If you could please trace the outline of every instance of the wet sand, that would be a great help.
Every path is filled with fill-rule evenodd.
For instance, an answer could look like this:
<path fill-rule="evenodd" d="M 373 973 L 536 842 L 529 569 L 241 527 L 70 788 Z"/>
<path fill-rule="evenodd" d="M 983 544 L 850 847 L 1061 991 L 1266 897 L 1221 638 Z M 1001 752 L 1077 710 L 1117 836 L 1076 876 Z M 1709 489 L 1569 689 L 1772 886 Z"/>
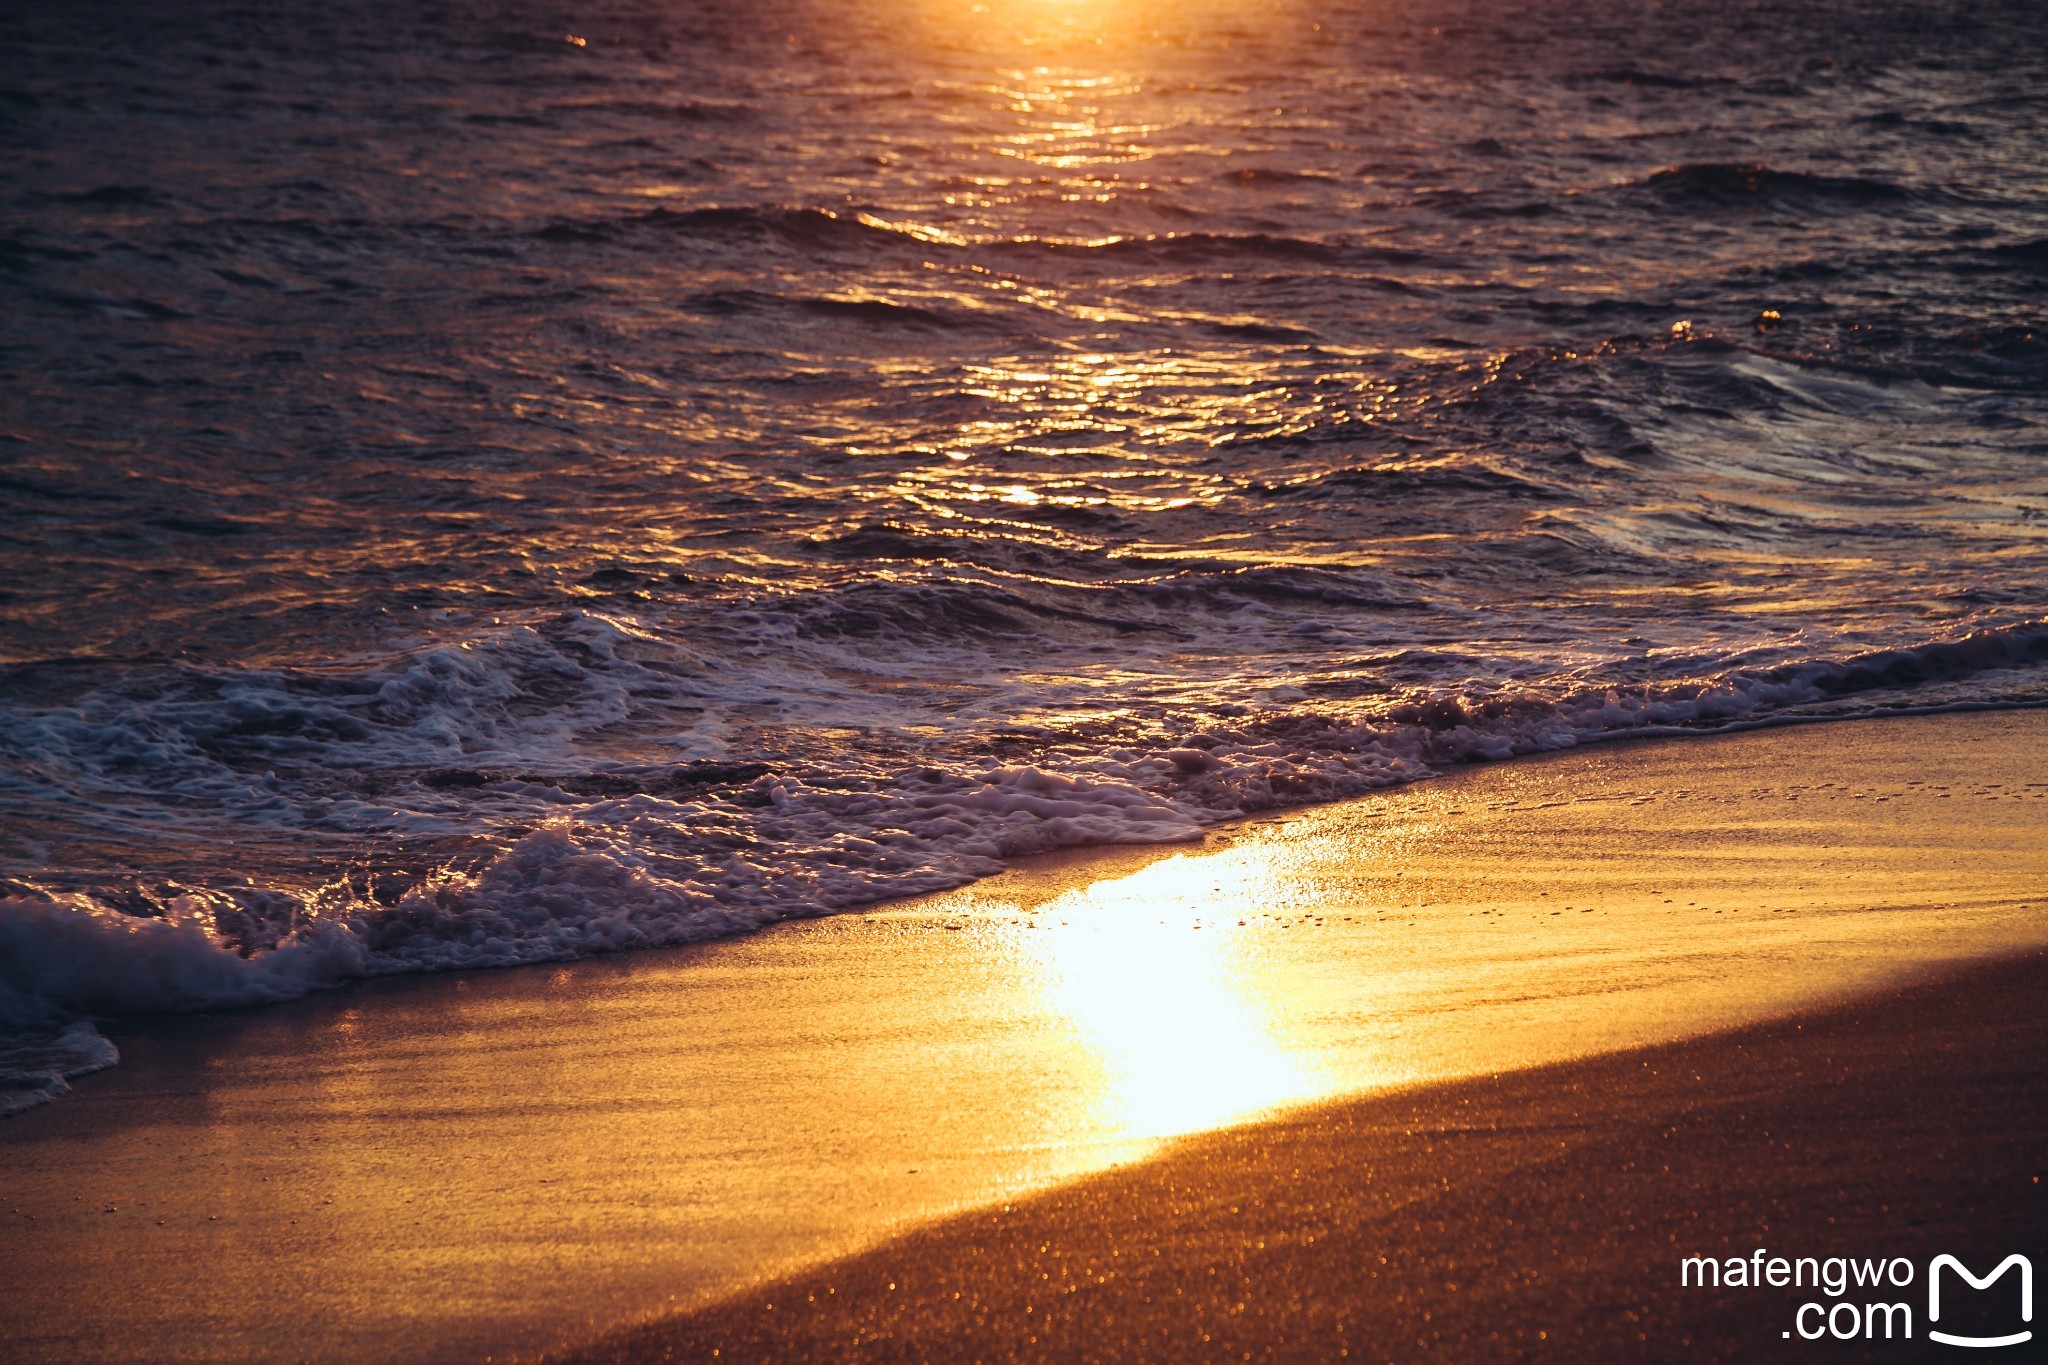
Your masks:
<path fill-rule="evenodd" d="M 1121 1164 L 1138 1182 L 1179 1167 L 1182 1138 L 1292 1157 L 1219 1164 L 1207 1198 L 1264 1188 L 1269 1223 L 1178 1222 L 1173 1199 L 1115 1225 L 1208 1279 L 1204 1258 L 1334 1236 L 1404 1188 L 1466 1198 L 1436 1156 L 1452 1146 L 1501 1150 L 1469 1167 L 1470 1203 L 1437 1202 L 1443 1241 L 1483 1247 L 1503 1174 L 1608 1141 L 1627 1147 L 1674 1112 L 1674 1091 L 1634 1112 L 1622 1070 L 1512 1074 L 1825 1008 L 1849 997 L 2048 943 L 2048 711 L 1925 717 L 1626 745 L 1459 773 L 1415 788 L 1221 831 L 1199 848 L 1112 851 L 1043 860 L 961 891 L 723 943 L 561 967 L 390 981 L 265 1010 L 135 1023 L 109 1030 L 126 1055 L 116 1070 L 83 1080 L 74 1096 L 0 1125 L 0 1213 L 13 1274 L 0 1278 L 0 1353 L 17 1360 L 448 1359 L 563 1348 L 624 1324 L 708 1306 L 743 1327 L 756 1287 Z M 1561 1108 L 1537 1126 L 1470 1124 L 1419 1151 L 1374 1147 L 1389 1110 L 1298 1108 L 1340 1097 L 1500 1075 L 1469 1094 L 1506 1112 L 1556 1090 Z M 1348 1152 L 1382 1174 L 1363 1192 L 1276 1180 L 1307 1162 L 1317 1125 L 1365 1124 Z M 1695 1105 L 1792 1102 L 1739 1065 L 1697 1067 Z M 1378 1284 L 1434 1313 L 1427 1247 L 1388 1263 Z M 1671 1209 L 1704 1219 L 1724 1211 L 1711 1164 Z M 1815 1119 L 1804 1142 L 1863 1142 L 1880 1118 Z M 1587 1205 L 1586 1245 L 1611 1260 L 1610 1217 Z M 1919 1056 L 1933 1016 L 1900 1016 Z M 2004 1132 L 1995 1113 L 1968 1119 L 1975 1142 Z"/>
<path fill-rule="evenodd" d="M 1620 1360 L 1907 1359 L 1954 1358 L 1955 1348 L 1928 1341 L 1924 1271 L 1933 1255 L 1953 1253 L 1982 1274 L 2016 1249 L 2040 1261 L 2048 1191 L 2048 956 L 2035 956 L 1876 996 L 1803 1019 L 1586 1061 L 1341 1103 L 1188 1140 L 1152 1162 L 928 1228 L 864 1255 L 760 1288 L 708 1311 L 610 1336 L 569 1357 L 578 1361 L 761 1360 Z M 1748 1259 L 1761 1247 L 1771 1256 L 1908 1258 L 1919 1271 L 1910 1283 L 1831 1296 L 1814 1288 L 1681 1286 L 1682 1258 Z M 1905 1303 L 1914 1335 L 1873 1341 L 1796 1340 L 1802 1303 Z M 1952 1281 L 1940 1328 L 1994 1336 L 2020 1323 L 2011 1275 L 1998 1293 L 1974 1296 Z M 1820 1335 L 1826 1319 L 1809 1310 L 1803 1327 Z"/>

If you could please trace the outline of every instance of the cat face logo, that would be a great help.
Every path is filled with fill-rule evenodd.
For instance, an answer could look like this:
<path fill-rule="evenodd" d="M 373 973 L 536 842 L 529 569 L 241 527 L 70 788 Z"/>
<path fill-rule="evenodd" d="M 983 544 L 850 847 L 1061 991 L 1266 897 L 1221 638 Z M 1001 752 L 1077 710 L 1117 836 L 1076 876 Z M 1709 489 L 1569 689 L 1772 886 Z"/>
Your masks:
<path fill-rule="evenodd" d="M 1928 1273 L 1929 1289 L 1928 1319 L 1930 1324 L 1940 1320 L 1941 1272 L 1945 1266 L 1950 1268 L 1973 1288 L 1981 1290 L 1988 1288 L 2009 1270 L 2017 1267 L 2020 1273 L 2022 1322 L 2032 1322 L 2033 1287 L 2031 1262 L 2024 1256 L 2016 1253 L 2007 1257 L 1989 1274 L 1980 1279 L 1952 1255 L 1941 1254 L 1931 1262 Z M 1929 1326 L 1929 1339 L 1955 1346 L 1989 1348 L 2025 1343 L 2032 1339 L 2031 1329 L 1999 1337 L 1976 1337 L 1947 1334 Z"/>

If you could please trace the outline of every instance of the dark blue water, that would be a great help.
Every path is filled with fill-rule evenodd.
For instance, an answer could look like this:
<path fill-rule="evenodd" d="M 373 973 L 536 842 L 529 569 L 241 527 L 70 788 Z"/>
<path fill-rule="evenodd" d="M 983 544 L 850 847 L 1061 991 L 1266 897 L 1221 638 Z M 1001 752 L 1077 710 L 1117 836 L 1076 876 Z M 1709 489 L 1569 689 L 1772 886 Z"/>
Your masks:
<path fill-rule="evenodd" d="M 1014 853 L 1077 843 L 1188 838 L 1213 820 L 1618 734 L 2048 698 L 2048 11 L 2033 3 L 1138 2 L 418 3 L 141 3 L 10 6 L 0 29 L 0 1016 L 23 1074 L 74 1070 L 105 1054 L 83 1017 L 275 999 L 370 973 L 539 960 L 721 934 L 975 877 Z"/>

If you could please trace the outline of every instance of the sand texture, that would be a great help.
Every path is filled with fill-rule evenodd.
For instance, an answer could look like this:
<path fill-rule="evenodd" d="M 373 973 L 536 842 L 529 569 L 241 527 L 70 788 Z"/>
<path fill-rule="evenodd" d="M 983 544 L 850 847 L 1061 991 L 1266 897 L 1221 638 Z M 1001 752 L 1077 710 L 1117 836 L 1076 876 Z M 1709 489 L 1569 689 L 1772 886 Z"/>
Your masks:
<path fill-rule="evenodd" d="M 1662 1047 L 1332 1105 L 1188 1140 L 1157 1160 L 945 1223 L 697 1314 L 612 1336 L 572 1358 L 592 1361 L 745 1360 L 1521 1360 L 1790 1360 L 1824 1349 L 1834 1358 L 1953 1358 L 1956 1349 L 1926 1340 L 1923 1281 L 1875 1296 L 1912 1306 L 1916 1336 L 1872 1343 L 1785 1341 L 1803 1301 L 1838 1302 L 1812 1289 L 1680 1287 L 1681 1258 L 1780 1255 L 1929 1258 L 1951 1252 L 1983 1272 L 2016 1249 L 2040 1258 L 2048 1201 L 2048 957 L 2036 956 L 1937 983 L 1890 991 L 1816 1016 Z M 1939 1322 L 1962 1333 L 1979 1321 L 1965 1295 Z M 1988 1307 L 2013 1315 L 2011 1281 Z"/>

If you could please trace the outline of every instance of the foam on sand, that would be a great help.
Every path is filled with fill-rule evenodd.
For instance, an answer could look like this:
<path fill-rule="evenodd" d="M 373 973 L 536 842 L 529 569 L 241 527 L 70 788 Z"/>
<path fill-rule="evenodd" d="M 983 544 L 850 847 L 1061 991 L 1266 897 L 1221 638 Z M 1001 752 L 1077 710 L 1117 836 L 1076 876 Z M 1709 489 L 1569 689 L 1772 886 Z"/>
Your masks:
<path fill-rule="evenodd" d="M 762 764 L 617 765 L 578 772 L 505 772 L 516 757 L 566 753 L 567 732 L 621 715 L 634 672 L 619 628 L 587 619 L 569 637 L 614 656 L 616 669 L 575 671 L 589 693 L 580 716 L 516 717 L 505 673 L 557 648 L 529 630 L 505 631 L 497 660 L 433 656 L 352 681 L 241 677 L 231 696 L 165 697 L 151 717 L 117 720 L 87 705 L 23 722 L 38 768 L 105 795 L 102 824 L 178 828 L 186 845 L 206 848 L 223 810 L 255 838 L 291 849 L 322 828 L 356 840 L 366 828 L 402 832 L 421 848 L 470 845 L 439 864 L 393 854 L 397 870 L 347 868 L 296 884 L 230 877 L 114 894 L 19 878 L 0 905 L 0 1021 L 21 1085 L 63 1070 L 54 1032 L 91 1019 L 277 1002 L 344 982 L 404 972 L 521 965 L 731 936 L 781 922 L 964 885 L 1017 857 L 1073 847 L 1183 842 L 1241 815 L 1398 787 L 1459 763 L 1508 759 L 1619 737 L 1741 727 L 1802 716 L 1862 716 L 1886 706 L 1980 705 L 2010 679 L 2034 686 L 2048 626 L 1988 631 L 1919 646 L 1735 672 L 1683 684 L 1418 700 L 1362 717 L 1333 716 L 1280 695 L 1265 711 L 1118 747 L 1064 744 L 1055 730 L 1034 737 L 1042 762 L 906 765 L 852 753 L 775 772 Z M 221 732 L 238 734 L 310 763 L 289 779 L 222 749 Z M 490 735 L 503 748 L 462 755 L 464 768 L 422 767 L 420 751 L 458 747 L 450 735 Z M 155 804 L 167 792 L 206 809 L 197 817 Z"/>

